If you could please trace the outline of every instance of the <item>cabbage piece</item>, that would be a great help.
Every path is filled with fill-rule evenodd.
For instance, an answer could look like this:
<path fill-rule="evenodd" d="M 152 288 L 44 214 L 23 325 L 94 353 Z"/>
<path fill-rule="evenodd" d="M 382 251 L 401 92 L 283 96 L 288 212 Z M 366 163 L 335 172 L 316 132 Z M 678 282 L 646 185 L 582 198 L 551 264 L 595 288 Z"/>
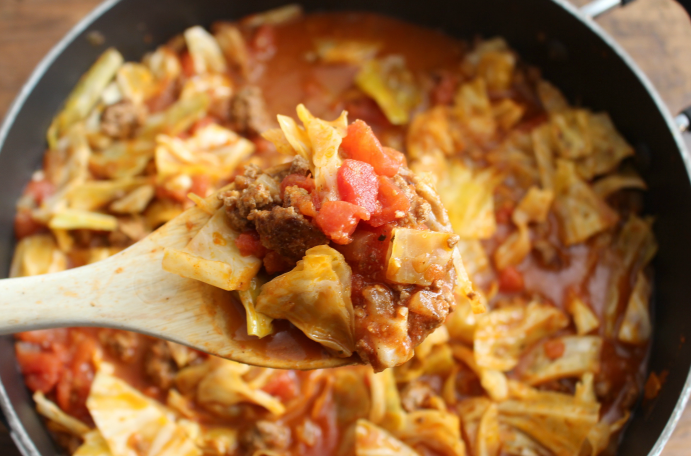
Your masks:
<path fill-rule="evenodd" d="M 473 351 L 469 348 L 463 345 L 457 344 L 452 344 L 452 350 L 453 356 L 468 366 L 478 377 L 483 388 L 493 400 L 498 401 L 505 400 L 508 395 L 508 382 L 506 376 L 500 371 L 493 369 L 489 369 L 479 366 L 476 361 Z"/>
<path fill-rule="evenodd" d="M 532 186 L 521 200 L 512 215 L 513 222 L 517 225 L 533 222 L 542 223 L 546 221 L 555 194 L 550 190 L 542 190 L 534 186 Z"/>
<path fill-rule="evenodd" d="M 569 109 L 550 115 L 550 124 L 552 137 L 556 150 L 561 157 L 569 159 L 576 159 L 590 156 L 593 150 L 589 132 L 589 111 L 582 109 Z"/>
<path fill-rule="evenodd" d="M 48 150 L 44 158 L 44 172 L 47 179 L 58 189 L 57 193 L 48 198 L 48 202 L 62 196 L 61 190 L 66 191 L 70 188 L 83 183 L 89 176 L 89 159 L 92 152 L 86 136 L 86 131 L 83 124 L 79 123 L 72 126 L 66 133 L 65 137 L 59 142 L 58 147 Z M 43 206 L 50 204 L 45 202 Z"/>
<path fill-rule="evenodd" d="M 508 132 L 520 121 L 526 111 L 525 107 L 508 98 L 505 98 L 492 106 L 492 111 L 497 125 L 503 130 Z"/>
<path fill-rule="evenodd" d="M 585 179 L 591 179 L 596 176 L 607 173 L 615 169 L 624 158 L 634 155 L 634 150 L 626 141 L 616 129 L 607 113 L 589 114 L 588 129 L 588 133 L 592 146 L 592 152 L 590 156 L 579 159 L 576 165 L 579 174 Z"/>
<path fill-rule="evenodd" d="M 357 65 L 375 57 L 381 47 L 381 43 L 353 40 L 317 39 L 315 42 L 315 49 L 317 58 L 324 63 L 330 63 L 353 64 Z"/>
<path fill-rule="evenodd" d="M 403 125 L 408 123 L 411 110 L 420 102 L 420 93 L 413 75 L 407 68 L 403 56 L 390 55 L 384 58 L 369 60 L 363 64 L 355 79 L 355 83 L 362 91 L 375 100 L 390 122 L 395 125 Z"/>
<path fill-rule="evenodd" d="M 532 186 L 540 183 L 540 176 L 533 150 L 532 133 L 516 129 L 508 133 L 508 137 L 499 146 L 494 148 L 486 154 L 487 161 L 496 168 L 504 170 L 515 179 L 516 184 L 522 188 L 526 189 Z"/>
<path fill-rule="evenodd" d="M 21 239 L 15 249 L 10 269 L 9 277 L 22 277 L 33 276 L 62 271 L 67 268 L 67 258 L 63 252 L 59 249 L 53 237 L 48 234 L 36 234 Z"/>
<path fill-rule="evenodd" d="M 153 140 L 159 134 L 166 134 L 170 136 L 176 136 L 187 130 L 198 120 L 206 116 L 211 101 L 209 96 L 204 92 L 193 94 L 186 98 L 180 98 L 172 105 L 164 111 L 149 116 L 139 135 L 143 140 Z"/>
<path fill-rule="evenodd" d="M 214 456 L 222 456 L 235 454 L 239 447 L 238 430 L 226 427 L 217 427 L 213 428 L 201 427 L 199 436 L 195 439 L 197 444 L 205 455 Z"/>
<path fill-rule="evenodd" d="M 444 456 L 465 456 L 465 446 L 460 434 L 460 424 L 458 416 L 447 411 L 431 410 L 419 410 L 407 414 L 404 427 L 393 434 L 412 447 L 420 446 L 429 448 L 437 454 Z"/>
<path fill-rule="evenodd" d="M 33 394 L 33 399 L 35 402 L 38 413 L 47 418 L 51 423 L 56 425 L 62 431 L 78 437 L 83 437 L 90 433 L 91 428 L 81 421 L 67 414 L 56 404 L 46 398 L 42 392 L 38 391 Z"/>
<path fill-rule="evenodd" d="M 450 245 L 453 234 L 404 228 L 394 228 L 392 232 L 392 241 L 389 247 L 386 275 L 387 279 L 396 283 L 428 286 L 432 284 L 434 276 L 438 273 L 440 267 L 443 272 L 447 270 L 454 250 Z"/>
<path fill-rule="evenodd" d="M 143 185 L 130 192 L 125 196 L 112 203 L 109 208 L 109 211 L 120 214 L 137 214 L 143 212 L 151 201 L 155 195 L 155 187 L 152 185 Z"/>
<path fill-rule="evenodd" d="M 188 51 L 193 61 L 195 73 L 199 74 L 203 74 L 208 72 L 223 73 L 227 71 L 227 67 L 226 62 L 220 47 L 213 36 L 200 26 L 195 26 L 185 30 L 184 36 Z"/>
<path fill-rule="evenodd" d="M 472 345 L 477 321 L 478 315 L 474 313 L 471 303 L 466 297 L 457 297 L 455 310 L 449 314 L 445 322 L 445 327 L 447 328 L 450 338 L 454 340 L 458 340 Z"/>
<path fill-rule="evenodd" d="M 182 206 L 174 201 L 168 199 L 164 200 L 155 200 L 149 206 L 144 213 L 144 218 L 147 228 L 152 231 L 167 222 L 179 215 L 183 212 Z"/>
<path fill-rule="evenodd" d="M 370 368 L 368 375 L 371 393 L 371 404 L 369 420 L 375 424 L 380 425 L 393 432 L 400 430 L 404 425 L 406 414 L 402 407 L 399 393 L 394 375 L 393 370 L 389 369 L 376 373 Z"/>
<path fill-rule="evenodd" d="M 339 252 L 326 245 L 320 245 L 307 250 L 303 259 L 299 261 L 294 269 L 271 280 L 262 287 L 255 306 L 256 311 L 275 319 L 287 319 L 304 332 L 306 336 L 324 346 L 339 357 L 350 357 L 355 349 L 354 334 L 354 317 L 351 299 L 351 268 Z"/>
<path fill-rule="evenodd" d="M 473 81 L 461 84 L 454 98 L 455 106 L 455 112 L 461 121 L 464 129 L 468 131 L 473 138 L 482 142 L 489 140 L 495 135 L 497 126 L 487 90 L 487 85 L 483 78 L 477 77 Z"/>
<path fill-rule="evenodd" d="M 137 139 L 130 141 L 118 141 L 114 142 L 104 150 L 98 153 L 92 154 L 89 158 L 89 166 L 92 171 L 100 177 L 119 180 L 131 178 L 142 173 L 154 154 L 155 143 L 147 139 Z"/>
<path fill-rule="evenodd" d="M 537 302 L 533 302 L 526 306 L 520 305 L 512 305 L 493 310 L 479 317 L 475 332 L 474 347 L 475 358 L 478 365 L 483 368 L 501 371 L 507 371 L 516 366 L 523 351 L 533 343 L 569 325 L 569 319 L 562 311 L 552 306 Z"/>
<path fill-rule="evenodd" d="M 645 344 L 649 339 L 652 332 L 652 326 L 649 309 L 649 303 L 651 291 L 651 283 L 648 277 L 642 271 L 637 274 L 635 285 L 628 302 L 622 323 L 619 330 L 618 339 L 624 342 L 632 344 Z"/>
<path fill-rule="evenodd" d="M 176 54 L 169 47 L 164 45 L 159 47 L 152 53 L 145 55 L 143 62 L 149 69 L 159 84 L 159 90 L 165 86 L 165 83 L 176 80 L 182 72 L 180 60 Z"/>
<path fill-rule="evenodd" d="M 247 372 L 246 366 L 227 360 L 215 360 L 209 372 L 205 374 L 199 382 L 196 389 L 196 399 L 201 406 L 221 416 L 230 417 L 234 416 L 234 406 L 241 403 L 251 403 L 259 405 L 267 409 L 274 415 L 279 416 L 285 412 L 285 408 L 279 400 L 257 387 L 253 388 L 250 384 L 243 379 L 242 374 Z"/>
<path fill-rule="evenodd" d="M 465 269 L 471 279 L 473 279 L 476 275 L 485 270 L 489 267 L 489 259 L 480 241 L 476 239 L 462 239 L 455 245 L 461 255 Z"/>
<path fill-rule="evenodd" d="M 644 180 L 638 175 L 634 173 L 629 173 L 625 174 L 614 174 L 606 176 L 596 181 L 592 186 L 593 190 L 600 198 L 605 199 L 617 191 L 624 189 L 635 189 L 646 190 L 647 186 Z"/>
<path fill-rule="evenodd" d="M 180 95 L 180 99 L 189 99 L 199 94 L 206 94 L 209 98 L 209 110 L 211 115 L 222 116 L 220 113 L 227 112 L 233 92 L 233 84 L 229 76 L 225 74 L 213 73 L 208 73 L 194 76 L 186 80 L 182 88 Z"/>
<path fill-rule="evenodd" d="M 502 444 L 502 452 L 508 456 L 553 456 L 552 452 L 548 450 L 526 434 L 510 426 L 500 423 L 500 436 Z"/>
<path fill-rule="evenodd" d="M 98 101 L 103 91 L 113 78 L 124 61 L 122 56 L 115 48 L 108 48 L 81 78 L 68 97 L 62 110 L 53 120 L 48 130 L 47 140 L 50 149 L 56 148 L 58 141 L 69 128 L 77 122 L 86 118 Z"/>
<path fill-rule="evenodd" d="M 478 314 L 486 312 L 487 307 L 480 294 L 475 290 L 466 270 L 462 259 L 459 247 L 457 245 L 452 252 L 452 259 L 456 274 L 456 281 L 454 289 L 454 294 L 458 300 L 459 298 L 467 300 L 470 304 L 473 313 Z"/>
<path fill-rule="evenodd" d="M 561 378 L 578 377 L 586 373 L 597 373 L 600 368 L 600 357 L 603 341 L 600 336 L 564 336 L 547 340 L 533 349 L 526 357 L 525 362 L 522 366 L 521 378 L 528 384 L 534 385 Z M 551 353 L 556 346 L 562 353 Z"/>
<path fill-rule="evenodd" d="M 588 435 L 586 444 L 584 446 L 580 454 L 586 456 L 596 456 L 604 452 L 610 444 L 612 435 L 621 430 L 628 420 L 630 416 L 630 412 L 627 411 L 623 417 L 613 423 L 609 423 L 605 417 L 595 426 L 591 430 Z"/>
<path fill-rule="evenodd" d="M 464 239 L 490 239 L 496 230 L 496 221 L 494 211 L 494 201 L 493 194 L 495 188 L 503 178 L 490 168 L 478 171 L 474 171 L 457 161 L 448 162 L 447 174 L 443 180 L 439 182 L 438 191 L 444 205 L 447 209 L 449 217 L 455 233 L 459 235 Z"/>
<path fill-rule="evenodd" d="M 566 308 L 568 312 L 572 315 L 577 331 L 578 335 L 584 335 L 599 327 L 600 323 L 598 318 L 590 307 L 586 304 L 577 296 L 573 296 L 569 298 Z"/>
<path fill-rule="evenodd" d="M 495 265 L 500 272 L 510 266 L 516 265 L 522 262 L 525 257 L 530 253 L 532 246 L 527 225 L 523 223 L 518 226 L 516 231 L 509 235 L 495 251 L 493 256 Z"/>
<path fill-rule="evenodd" d="M 246 78 L 249 76 L 250 68 L 250 60 L 248 47 L 238 27 L 227 23 L 219 23 L 215 30 L 214 37 L 222 51 L 226 61 L 232 66 L 237 68 L 242 76 Z"/>
<path fill-rule="evenodd" d="M 54 214 L 48 225 L 50 229 L 63 229 L 67 230 L 82 229 L 87 229 L 99 231 L 113 231 L 118 227 L 117 219 L 113 216 L 94 212 L 75 209 L 61 209 Z"/>
<path fill-rule="evenodd" d="M 536 85 L 537 94 L 543 106 L 548 113 L 555 113 L 566 110 L 570 107 L 568 102 L 559 89 L 547 81 L 541 79 Z"/>
<path fill-rule="evenodd" d="M 98 210 L 115 200 L 123 197 L 129 192 L 147 183 L 147 178 L 126 178 L 115 180 L 100 180 L 88 181 L 69 190 L 65 196 L 69 208 L 90 211 Z"/>
<path fill-rule="evenodd" d="M 458 129 L 457 122 L 452 116 L 451 108 L 440 105 L 415 115 L 409 127 L 406 140 L 408 155 L 411 160 L 420 160 L 429 155 L 439 154 L 442 158 L 448 156 L 464 148 L 463 142 Z"/>
<path fill-rule="evenodd" d="M 571 245 L 585 241 L 593 235 L 610 228 L 618 222 L 618 214 L 612 209 L 593 191 L 591 187 L 578 176 L 575 166 L 572 162 L 564 160 L 557 160 L 557 168 L 555 176 L 555 192 L 554 211 L 559 221 L 559 232 L 562 242 L 567 245 Z"/>
<path fill-rule="evenodd" d="M 262 264 L 261 260 L 252 256 L 242 256 L 235 242 L 239 234 L 232 230 L 227 223 L 224 209 L 220 208 L 200 230 L 182 251 L 166 247 L 162 264 L 164 270 L 185 277 L 201 281 L 225 290 L 246 290 L 250 287 L 252 278 L 256 275 Z"/>
<path fill-rule="evenodd" d="M 167 345 L 171 353 L 173 359 L 178 367 L 178 368 L 182 368 L 186 366 L 191 362 L 198 358 L 199 354 L 196 350 L 180 344 L 170 341 L 166 341 L 166 345 Z"/>
<path fill-rule="evenodd" d="M 107 442 L 99 431 L 91 431 L 84 435 L 84 442 L 75 451 L 72 456 L 113 456 L 108 446 Z"/>
<path fill-rule="evenodd" d="M 177 175 L 205 175 L 217 180 L 231 175 L 241 161 L 247 158 L 254 152 L 255 148 L 252 142 L 227 129 L 214 124 L 198 129 L 192 137 L 186 140 L 165 135 L 157 136 L 155 158 L 159 179 Z"/>
<path fill-rule="evenodd" d="M 541 182 L 544 189 L 553 190 L 555 185 L 554 146 L 550 131 L 550 124 L 544 124 L 532 130 L 531 135 L 533 146 L 533 151 L 536 159 Z"/>
<path fill-rule="evenodd" d="M 356 424 L 355 456 L 417 456 L 419 454 L 385 430 L 364 419 L 359 419 Z"/>
<path fill-rule="evenodd" d="M 459 402 L 456 407 L 456 412 L 462 421 L 462 429 L 465 437 L 465 441 L 469 444 L 470 454 L 474 455 L 478 453 L 478 432 L 481 419 L 489 407 L 493 405 L 492 401 L 485 397 L 470 397 Z"/>
<path fill-rule="evenodd" d="M 130 444 L 135 440 L 149 448 L 148 455 L 200 456 L 201 452 L 196 446 L 182 426 L 177 423 L 173 414 L 158 402 L 144 395 L 120 379 L 99 371 L 95 377 L 87 401 L 87 407 L 97 427 L 114 455 L 121 456 L 138 456 L 138 452 Z"/>
<path fill-rule="evenodd" d="M 516 399 L 511 399 L 498 404 L 500 421 L 513 427 L 525 433 L 551 451 L 557 456 L 569 456 L 578 455 L 580 450 L 590 431 L 598 422 L 600 405 L 595 402 L 585 402 L 567 394 L 540 391 L 527 387 L 523 387 Z"/>
<path fill-rule="evenodd" d="M 501 447 L 499 422 L 498 415 L 498 410 L 496 404 L 492 404 L 487 407 L 480 420 L 477 437 L 477 456 L 498 456 Z"/>
<path fill-rule="evenodd" d="M 265 24 L 272 25 L 282 24 L 296 19 L 302 16 L 303 14 L 302 6 L 298 4 L 290 4 L 248 16 L 242 19 L 241 24 L 248 27 L 258 27 Z"/>
<path fill-rule="evenodd" d="M 273 333 L 272 319 L 265 315 L 256 311 L 255 305 L 260 292 L 260 288 L 266 282 L 258 277 L 254 277 L 251 282 L 249 290 L 242 290 L 237 292 L 241 302 L 246 310 L 247 330 L 248 334 L 262 338 Z"/>
<path fill-rule="evenodd" d="M 135 104 L 140 105 L 152 95 L 155 93 L 156 87 L 155 80 L 153 75 L 147 66 L 139 63 L 133 63 L 129 62 L 122 65 L 118 71 L 116 80 L 123 97 L 131 101 Z"/>

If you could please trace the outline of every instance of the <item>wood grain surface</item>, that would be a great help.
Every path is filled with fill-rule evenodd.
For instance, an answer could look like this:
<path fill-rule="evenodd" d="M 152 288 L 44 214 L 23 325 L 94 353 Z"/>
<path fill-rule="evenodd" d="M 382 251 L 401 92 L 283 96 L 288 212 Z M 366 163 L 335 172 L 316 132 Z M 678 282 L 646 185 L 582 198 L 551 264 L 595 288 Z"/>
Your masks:
<path fill-rule="evenodd" d="M 639 0 L 624 8 L 610 12 L 597 20 L 630 54 L 650 79 L 673 114 L 691 104 L 691 22 L 681 7 L 672 0 Z M 80 19 L 98 4 L 100 0 L 0 0 L 0 119 L 4 115 L 15 96 L 35 66 L 54 44 Z M 672 438 L 661 456 L 686 456 L 691 454 L 691 407 L 687 409 Z M 19 454 L 14 448 L 5 429 L 0 423 L 0 456 L 14 456 Z M 571 0 L 578 5 L 586 4 L 588 0 Z"/>

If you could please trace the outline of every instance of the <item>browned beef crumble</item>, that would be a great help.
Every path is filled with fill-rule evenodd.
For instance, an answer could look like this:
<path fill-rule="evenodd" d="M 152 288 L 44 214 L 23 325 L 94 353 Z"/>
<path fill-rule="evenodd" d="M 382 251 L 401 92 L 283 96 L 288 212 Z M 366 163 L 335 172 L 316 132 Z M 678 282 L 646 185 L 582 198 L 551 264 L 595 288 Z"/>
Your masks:
<path fill-rule="evenodd" d="M 133 361 L 136 356 L 138 345 L 139 347 L 139 335 L 131 332 L 108 329 L 99 330 L 99 340 L 109 354 L 122 362 L 129 363 Z"/>
<path fill-rule="evenodd" d="M 136 130 L 143 122 L 146 116 L 146 112 L 140 107 L 128 100 L 124 100 L 109 106 L 104 109 L 101 119 L 101 131 L 108 136 L 118 139 L 127 139 L 133 136 Z"/>
<path fill-rule="evenodd" d="M 168 389 L 172 386 L 175 375 L 178 369 L 166 342 L 161 340 L 156 340 L 149 348 L 145 356 L 144 366 L 146 375 L 155 385 L 164 390 Z"/>
<path fill-rule="evenodd" d="M 231 128 L 235 131 L 247 135 L 257 135 L 272 127 L 265 103 L 260 87 L 255 86 L 246 86 L 239 90 L 233 97 L 230 102 L 230 108 L 229 119 Z"/>
<path fill-rule="evenodd" d="M 328 244 L 329 240 L 322 232 L 293 207 L 284 207 L 276 206 L 270 211 L 255 211 L 252 217 L 263 246 L 278 253 L 293 262 L 301 260 L 307 250 L 318 245 Z"/>
<path fill-rule="evenodd" d="M 278 451 L 285 450 L 290 445 L 291 439 L 290 427 L 274 422 L 266 420 L 259 420 L 252 427 L 241 434 L 240 441 L 240 445 L 245 455 L 250 456 L 261 450 Z"/>

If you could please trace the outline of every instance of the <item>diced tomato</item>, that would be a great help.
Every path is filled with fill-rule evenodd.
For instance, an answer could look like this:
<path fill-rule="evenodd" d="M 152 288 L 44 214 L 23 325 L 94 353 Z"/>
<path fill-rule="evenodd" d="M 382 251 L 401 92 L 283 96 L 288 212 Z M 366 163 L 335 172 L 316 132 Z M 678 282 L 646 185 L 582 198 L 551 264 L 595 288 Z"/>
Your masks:
<path fill-rule="evenodd" d="M 377 174 L 390 177 L 394 176 L 398 171 L 401 164 L 396 157 L 389 153 L 385 153 L 381 144 L 374 134 L 371 128 L 364 122 L 359 119 L 349 125 L 346 137 L 342 140 L 341 147 L 349 158 L 362 161 L 372 165 Z"/>
<path fill-rule="evenodd" d="M 499 287 L 500 291 L 505 292 L 521 292 L 524 288 L 524 281 L 523 276 L 514 266 L 510 266 L 500 272 L 499 279 Z"/>
<path fill-rule="evenodd" d="M 269 250 L 266 255 L 263 259 L 263 264 L 265 269 L 268 274 L 273 274 L 281 272 L 287 271 L 293 268 L 294 264 L 273 250 Z"/>
<path fill-rule="evenodd" d="M 345 109 L 348 113 L 350 118 L 362 120 L 368 124 L 381 127 L 387 127 L 391 125 L 388 119 L 379 106 L 373 99 L 365 96 L 354 98 L 345 101 Z"/>
<path fill-rule="evenodd" d="M 267 254 L 267 250 L 261 243 L 259 235 L 256 231 L 247 231 L 239 235 L 235 242 L 242 256 L 247 256 L 251 255 L 262 259 Z"/>
<path fill-rule="evenodd" d="M 42 351 L 39 346 L 25 342 L 19 342 L 15 344 L 16 357 L 22 373 L 24 374 L 27 386 L 33 391 L 39 391 L 46 393 L 53 389 L 60 377 L 64 368 L 63 362 L 58 353 L 47 351 Z"/>
<path fill-rule="evenodd" d="M 67 412 L 81 419 L 88 419 L 89 414 L 86 408 L 86 402 L 93 379 L 94 373 L 93 357 L 96 349 L 96 343 L 95 339 L 86 334 L 79 332 L 73 332 L 73 357 L 69 365 L 67 370 L 65 370 L 56 387 L 56 397 L 58 405 Z"/>
<path fill-rule="evenodd" d="M 30 331 L 15 334 L 15 339 L 25 342 L 30 342 L 39 345 L 44 348 L 49 348 L 55 344 L 66 344 L 68 337 L 68 330 L 64 328 L 60 328 L 58 329 L 50 329 Z"/>
<path fill-rule="evenodd" d="M 277 371 L 271 377 L 262 390 L 271 395 L 279 398 L 284 402 L 288 401 L 298 395 L 299 391 L 296 373 L 292 371 L 283 370 L 285 371 Z"/>
<path fill-rule="evenodd" d="M 410 202 L 401 189 L 395 185 L 391 179 L 380 175 L 379 180 L 379 187 L 378 200 L 381 205 L 381 212 L 372 216 L 368 223 L 372 226 L 377 227 L 396 220 L 403 217 L 410 208 Z"/>
<path fill-rule="evenodd" d="M 14 223 L 14 230 L 16 238 L 20 240 L 25 237 L 35 234 L 41 230 L 45 226 L 33 219 L 31 211 L 21 209 L 15 214 Z"/>
<path fill-rule="evenodd" d="M 388 249 L 391 242 L 391 237 L 392 225 L 384 225 L 378 228 L 373 228 L 365 225 L 357 229 L 358 230 L 352 235 L 353 240 L 349 245 L 337 246 L 337 250 L 343 254 L 346 260 L 351 267 L 353 272 L 353 287 L 355 286 L 355 277 L 359 274 L 366 277 L 370 280 L 385 282 L 385 268 Z M 354 287 L 351 295 L 355 296 Z"/>
<path fill-rule="evenodd" d="M 33 180 L 28 183 L 24 191 L 24 195 L 31 195 L 34 201 L 39 205 L 47 198 L 54 194 L 56 189 L 54 185 L 49 181 L 45 179 L 40 180 Z"/>
<path fill-rule="evenodd" d="M 324 201 L 315 221 L 322 231 L 334 242 L 338 244 L 347 244 L 351 242 L 351 236 L 355 230 L 360 220 L 368 220 L 369 214 L 363 207 L 343 201 Z"/>
<path fill-rule="evenodd" d="M 394 174 L 397 172 L 401 165 L 407 165 L 407 161 L 405 155 L 399 151 L 389 147 L 383 147 L 383 152 L 387 157 L 388 155 L 389 163 L 393 163 L 393 168 L 394 166 L 396 171 Z"/>
<path fill-rule="evenodd" d="M 272 57 L 276 51 L 276 44 L 275 46 L 276 35 L 274 26 L 267 24 L 263 24 L 256 31 L 251 42 L 251 46 L 255 57 L 260 60 L 266 60 Z"/>
<path fill-rule="evenodd" d="M 191 55 L 190 55 L 189 51 L 185 50 L 180 56 L 180 62 L 183 74 L 188 78 L 194 76 L 195 72 L 194 62 Z"/>
<path fill-rule="evenodd" d="M 298 174 L 289 174 L 282 180 L 281 185 L 281 195 L 283 196 L 284 192 L 286 188 L 292 186 L 296 186 L 302 188 L 308 192 L 308 193 L 312 193 L 315 187 L 314 181 L 311 177 L 307 176 L 303 176 Z"/>
<path fill-rule="evenodd" d="M 358 160 L 346 159 L 338 170 L 337 179 L 340 195 L 342 200 L 359 206 L 363 208 L 371 214 L 379 212 L 379 207 L 377 198 L 379 189 L 379 181 L 373 167 L 367 163 Z"/>
<path fill-rule="evenodd" d="M 546 356 L 551 360 L 555 360 L 563 356 L 565 350 L 565 346 L 562 340 L 555 339 L 551 339 L 544 343 L 544 348 Z"/>
<path fill-rule="evenodd" d="M 191 176 L 192 184 L 189 190 L 189 193 L 193 193 L 201 197 L 206 197 L 211 186 L 211 179 L 208 175 L 200 174 Z"/>

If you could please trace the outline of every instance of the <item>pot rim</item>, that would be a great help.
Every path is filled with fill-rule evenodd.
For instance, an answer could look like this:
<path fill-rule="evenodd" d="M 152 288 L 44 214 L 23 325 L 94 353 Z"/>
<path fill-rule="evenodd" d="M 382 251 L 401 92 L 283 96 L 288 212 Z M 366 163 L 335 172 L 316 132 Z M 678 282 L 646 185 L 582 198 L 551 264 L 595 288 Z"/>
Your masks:
<path fill-rule="evenodd" d="M 549 0 L 560 7 L 585 25 L 603 41 L 627 66 L 649 94 L 671 133 L 685 166 L 687 177 L 691 178 L 691 156 L 671 113 L 652 83 L 627 52 L 592 18 L 581 12 L 577 7 L 565 0 Z M 20 90 L 10 106 L 0 127 L 0 150 L 1 150 L 19 112 L 27 99 L 47 70 L 67 47 L 71 45 L 79 35 L 90 27 L 92 23 L 123 0 L 105 0 L 86 15 L 42 58 Z M 2 381 L 0 381 L 0 409 L 8 422 L 10 435 L 20 452 L 25 456 L 42 456 L 36 448 L 10 401 Z M 659 456 L 670 438 L 680 419 L 691 396 L 691 368 L 669 419 L 648 456 Z"/>

